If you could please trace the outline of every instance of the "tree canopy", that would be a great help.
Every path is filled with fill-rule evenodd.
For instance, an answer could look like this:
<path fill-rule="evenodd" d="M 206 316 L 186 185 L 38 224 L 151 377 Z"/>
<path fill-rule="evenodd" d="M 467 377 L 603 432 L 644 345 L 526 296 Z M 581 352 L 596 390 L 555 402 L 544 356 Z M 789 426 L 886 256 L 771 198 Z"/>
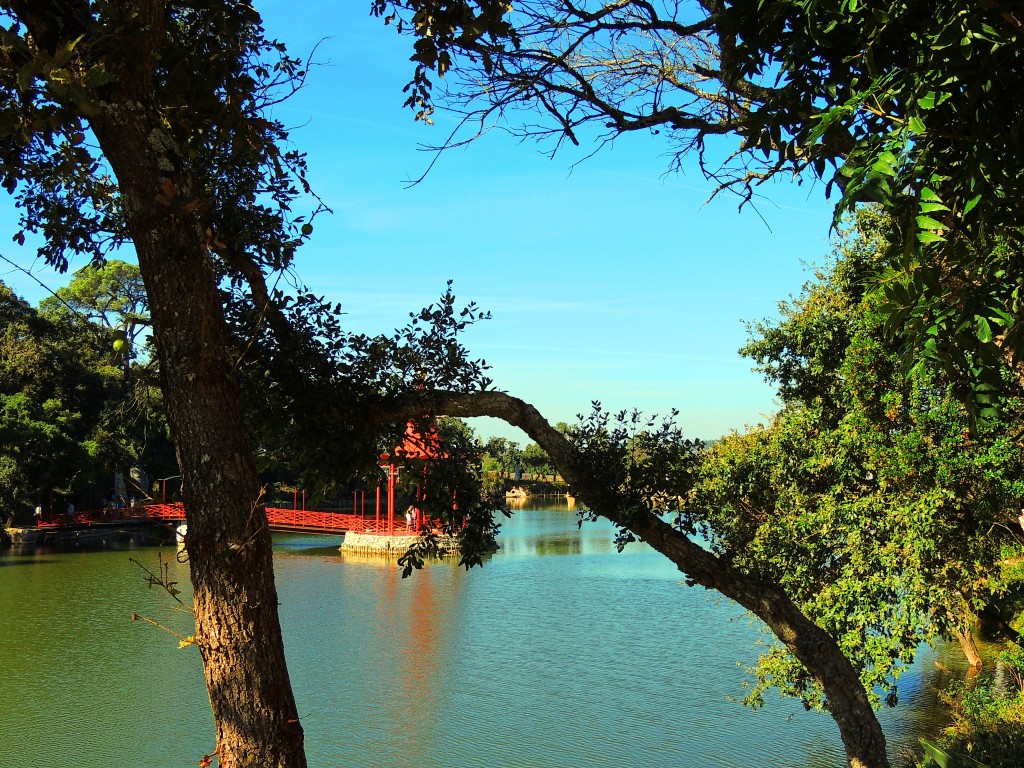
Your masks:
<path fill-rule="evenodd" d="M 971 653 L 970 633 L 980 611 L 997 611 L 1007 585 L 1001 577 L 1001 561 L 1022 549 L 1017 517 L 1024 495 L 1021 473 L 1024 457 L 1016 435 L 1020 419 L 1019 387 L 1002 405 L 1003 416 L 972 437 L 970 418 L 946 379 L 921 368 L 905 378 L 896 345 L 884 333 L 885 316 L 877 296 L 865 290 L 884 260 L 886 221 L 876 210 L 864 210 L 838 246 L 834 263 L 794 301 L 782 304 L 780 320 L 753 324 L 751 340 L 743 350 L 778 388 L 784 406 L 765 428 L 724 438 L 710 449 L 687 500 L 711 546 L 745 570 L 769 575 L 783 585 L 807 614 L 828 629 L 860 671 L 866 688 L 896 701 L 898 675 L 913 659 L 921 643 L 939 637 L 959 639 Z M 821 702 L 815 682 L 778 647 L 762 658 L 751 699 L 759 702 L 764 689 L 774 684 L 814 706 Z"/>
<path fill-rule="evenodd" d="M 118 259 L 110 259 L 101 262 L 90 263 L 77 272 L 72 281 L 41 303 L 41 309 L 51 313 L 71 312 L 85 320 L 97 323 L 113 333 L 115 349 L 127 358 L 138 353 L 135 342 L 150 324 L 147 295 L 138 267 Z"/>
<path fill-rule="evenodd" d="M 24 513 L 40 502 L 49 509 L 51 491 L 60 494 L 61 500 L 72 493 L 79 477 L 92 475 L 96 464 L 103 461 L 102 454 L 109 449 L 100 426 L 100 412 L 104 398 L 104 377 L 99 370 L 89 370 L 78 344 L 65 344 L 70 328 L 47 321 L 14 295 L 5 285 L 0 284 L 0 444 L 0 502 L 7 511 Z"/>
<path fill-rule="evenodd" d="M 456 5 L 470 21 L 462 34 L 449 33 L 454 21 L 448 4 L 377 1 L 374 9 L 417 38 L 411 104 L 421 119 L 439 105 L 456 114 L 456 129 L 439 147 L 455 146 L 499 126 L 525 138 L 547 140 L 552 154 L 565 143 L 601 145 L 633 131 L 663 134 L 672 149 L 674 170 L 694 155 L 703 173 L 746 203 L 756 200 L 765 181 L 777 177 L 823 181 L 836 200 L 836 222 L 863 202 L 880 202 L 890 211 L 888 272 L 880 276 L 891 331 L 904 337 L 911 357 L 943 367 L 960 386 L 961 397 L 981 415 L 988 414 L 1001 387 L 1001 359 L 1008 353 L 1015 363 L 1024 347 L 1019 327 L 1021 276 L 1013 260 L 1020 250 L 1020 151 L 1024 99 L 1016 86 L 1024 68 L 1024 17 L 1016 3 L 907 0 L 885 3 L 850 0 L 694 0 L 687 2 L 527 0 L 512 7 L 499 0 Z M 432 85 L 430 70 L 446 80 Z"/>
<path fill-rule="evenodd" d="M 112 347 L 115 337 L 112 331 L 87 323 L 81 315 L 33 309 L 0 282 L 0 462 L 0 505 L 22 516 L 41 503 L 47 511 L 70 500 L 85 505 L 91 493 L 95 502 L 110 490 L 115 472 L 138 466 L 161 473 L 175 466 L 162 412 L 160 394 L 153 381 L 128 373 Z M 97 296 L 87 299 L 88 291 L 73 280 L 68 290 L 82 297 L 83 301 L 103 302 L 112 299 Z"/>
<path fill-rule="evenodd" d="M 258 463 L 275 463 L 289 449 L 319 483 L 380 457 L 380 442 L 393 447 L 410 419 L 426 424 L 433 415 L 492 415 L 521 427 L 545 451 L 583 503 L 618 525 L 620 545 L 639 537 L 671 559 L 689 582 L 719 591 L 759 616 L 821 687 L 853 766 L 887 766 L 884 739 L 859 674 L 828 629 L 813 622 L 784 588 L 790 572 L 706 549 L 697 534 L 697 512 L 666 521 L 693 482 L 696 446 L 671 423 L 596 410 L 564 435 L 524 402 L 492 389 L 483 362 L 471 360 L 458 334 L 482 315 L 474 305 L 459 309 L 450 290 L 391 336 L 365 336 L 342 327 L 339 308 L 301 286 L 275 282 L 313 231 L 312 219 L 323 209 L 306 181 L 306 164 L 271 108 L 303 83 L 306 66 L 266 33 L 254 6 L 209 0 L 181 3 L 156 0 L 9 0 L 0 3 L 4 28 L 0 57 L 0 181 L 20 206 L 22 232 L 44 234 L 38 255 L 63 270 L 74 252 L 100 261 L 131 241 L 146 290 L 166 412 L 180 462 L 188 521 L 187 546 L 195 595 L 196 632 L 217 730 L 216 754 L 222 765 L 305 766 L 302 729 L 285 663 Z M 483 118 L 522 103 L 555 121 L 537 130 L 577 141 L 583 126 L 593 123 L 611 132 L 664 129 L 700 153 L 708 136 L 749 132 L 747 119 L 785 88 L 735 76 L 737 39 L 724 24 L 729 4 L 668 5 L 664 16 L 648 3 L 626 1 L 586 8 L 538 0 L 511 11 L 505 2 L 409 2 L 406 10 L 382 0 L 373 9 L 416 35 L 409 101 L 420 119 L 430 119 L 433 94 L 427 73 L 460 66 L 492 101 L 467 117 Z M 460 531 L 469 565 L 495 520 L 472 472 L 454 472 L 435 485 L 437 517 Z M 746 196 L 765 177 L 813 163 L 825 150 L 788 151 L 781 131 L 772 131 L 767 161 L 754 163 L 754 144 L 737 156 L 740 171 L 703 167 Z M 837 128 L 815 139 L 839 158 L 855 156 Z M 964 212 L 942 189 L 933 204 Z"/>

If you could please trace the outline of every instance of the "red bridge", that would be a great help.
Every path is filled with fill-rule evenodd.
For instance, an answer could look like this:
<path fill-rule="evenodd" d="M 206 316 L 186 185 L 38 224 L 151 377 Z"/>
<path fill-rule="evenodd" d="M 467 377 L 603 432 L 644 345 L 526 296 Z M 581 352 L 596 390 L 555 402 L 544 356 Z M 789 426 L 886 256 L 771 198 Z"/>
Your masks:
<path fill-rule="evenodd" d="M 276 531 L 289 531 L 339 535 L 349 532 L 383 535 L 410 535 L 418 532 L 419 527 L 403 518 L 395 519 L 392 503 L 382 517 L 379 505 L 376 516 L 347 513 L 273 507 L 266 508 L 270 529 Z M 90 511 L 76 512 L 72 515 L 54 514 L 44 516 L 39 522 L 40 529 L 73 526 L 107 525 L 124 521 L 148 521 L 173 523 L 185 521 L 184 505 L 180 503 L 155 502 L 109 511 Z"/>
<path fill-rule="evenodd" d="M 448 457 L 441 446 L 436 429 L 432 426 L 422 435 L 412 419 L 407 424 L 404 440 L 392 453 L 381 456 L 381 467 L 386 473 L 386 497 L 382 499 L 382 485 L 377 486 L 375 515 L 367 517 L 365 491 L 353 492 L 353 513 L 305 510 L 305 491 L 302 495 L 302 509 L 299 508 L 299 490 L 294 488 L 293 508 L 265 507 L 270 529 L 276 531 L 290 531 L 339 535 L 350 532 L 380 535 L 407 535 L 417 533 L 421 524 L 430 522 L 417 519 L 422 515 L 417 505 L 422 497 L 422 487 L 417 485 L 413 504 L 409 513 L 399 520 L 395 519 L 397 462 L 409 459 L 434 460 Z M 41 528 L 72 526 L 107 525 L 129 520 L 136 521 L 183 522 L 186 518 L 183 504 L 154 501 L 137 505 L 133 502 L 115 509 L 43 515 L 36 523 Z M 423 483 L 427 476 L 427 468 L 423 467 Z"/>
<path fill-rule="evenodd" d="M 369 517 L 359 514 L 272 507 L 267 507 L 266 511 L 270 529 L 276 531 L 290 531 L 329 534 L 342 534 L 350 532 L 385 535 L 416 533 L 412 524 L 403 519 L 396 521 L 394 515 Z M 179 503 L 153 503 L 141 507 L 144 518 L 172 522 L 185 520 L 184 506 Z"/>

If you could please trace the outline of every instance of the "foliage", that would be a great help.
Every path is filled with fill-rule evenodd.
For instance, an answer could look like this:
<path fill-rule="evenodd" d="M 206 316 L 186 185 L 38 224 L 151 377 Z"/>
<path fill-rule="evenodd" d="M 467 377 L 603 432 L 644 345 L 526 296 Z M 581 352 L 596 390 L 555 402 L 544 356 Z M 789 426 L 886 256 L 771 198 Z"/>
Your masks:
<path fill-rule="evenodd" d="M 491 436 L 483 446 L 483 467 L 485 471 L 497 472 L 502 478 L 515 471 L 515 468 L 521 464 L 521 449 L 518 443 L 507 438 Z"/>
<path fill-rule="evenodd" d="M 151 473 L 174 474 L 177 469 L 162 408 L 162 398 L 150 366 L 127 365 L 127 356 L 114 349 L 118 331 L 102 321 L 98 314 L 84 315 L 72 311 L 72 307 L 127 307 L 118 285 L 130 285 L 133 323 L 142 327 L 147 322 L 135 268 L 122 263 L 113 267 L 120 280 L 95 282 L 91 269 L 80 272 L 60 293 L 74 302 L 43 301 L 39 310 L 32 309 L 0 284 L 0 313 L 5 319 L 0 346 L 0 397 L 3 412 L 0 427 L 3 437 L 0 461 L 4 499 L 13 510 L 41 501 L 48 507 L 51 494 L 76 499 L 96 485 L 103 494 L 115 472 L 139 465 Z M 91 296 L 90 290 L 109 291 Z"/>
<path fill-rule="evenodd" d="M 108 260 L 101 263 L 88 265 L 77 271 L 68 284 L 40 303 L 40 313 L 86 330 L 93 335 L 101 346 L 109 346 L 104 352 L 104 359 L 113 361 L 121 370 L 116 376 L 116 386 L 108 392 L 104 408 L 104 427 L 118 443 L 120 456 L 118 465 L 140 466 L 152 475 L 173 475 L 178 471 L 164 411 L 155 358 L 150 347 L 151 339 L 141 336 L 151 325 L 146 292 L 137 265 L 117 260 Z"/>
<path fill-rule="evenodd" d="M 141 336 L 151 325 L 147 294 L 137 265 L 117 260 L 108 260 L 101 263 L 88 265 L 77 271 L 68 284 L 40 303 L 40 312 L 86 329 L 96 337 L 101 345 L 109 345 L 104 355 L 120 365 L 116 390 L 110 392 L 105 405 L 105 426 L 120 444 L 123 463 L 141 467 L 151 474 L 170 475 L 178 471 L 164 411 L 155 357 L 150 338 Z"/>
<path fill-rule="evenodd" d="M 937 4 L 906 0 L 885 4 L 808 0 L 762 3 L 751 0 L 730 0 L 720 26 L 738 41 L 725 69 L 734 76 L 776 78 L 769 98 L 745 115 L 742 133 L 751 149 L 769 148 L 842 189 L 836 209 L 837 218 L 862 201 L 881 202 L 892 216 L 890 267 L 884 311 L 925 356 L 972 383 L 972 403 L 988 413 L 999 390 L 1004 350 L 1017 358 L 1024 349 L 1024 338 L 1016 321 L 1020 314 L 1020 271 L 1012 266 L 1021 246 L 1021 221 L 1013 201 L 1023 193 L 1019 150 L 1024 104 L 1015 85 L 1024 66 L 1024 22 L 1013 5 L 956 0 Z M 830 134 L 841 134 L 842 141 L 829 141 Z M 828 172 L 826 161 L 839 168 Z"/>
<path fill-rule="evenodd" d="M 226 254 L 247 246 L 251 256 L 276 267 L 286 266 L 297 246 L 311 234 L 305 218 L 290 214 L 290 203 L 309 188 L 304 179 L 305 165 L 302 154 L 277 147 L 288 136 L 282 124 L 263 113 L 306 75 L 303 63 L 286 55 L 283 45 L 264 36 L 259 15 L 251 6 L 204 2 L 166 5 L 156 27 L 139 12 L 102 2 L 61 19 L 49 8 L 27 13 L 20 3 L 4 3 L 0 11 L 11 26 L 3 33 L 7 54 L 0 88 L 6 96 L 0 108 L 0 140 L 4 161 L 0 181 L 14 195 L 22 216 L 18 242 L 29 232 L 45 235 L 38 255 L 63 271 L 74 253 L 100 261 L 128 241 L 121 190 L 99 146 L 92 142 L 86 121 L 100 117 L 102 100 L 110 86 L 134 67 L 146 65 L 144 50 L 154 33 L 161 32 L 159 66 L 155 66 L 153 88 L 160 93 L 160 107 L 169 135 L 149 138 L 159 148 L 178 148 L 177 158 L 201 184 L 201 189 L 178 189 L 172 181 L 156 192 L 156 203 L 186 215 L 196 214 L 213 248 Z M 25 23 L 43 24 L 49 14 L 63 34 L 79 33 L 67 39 L 30 41 Z M 118 24 L 119 44 L 103 31 Z"/>
<path fill-rule="evenodd" d="M 534 475 L 539 475 L 554 474 L 555 471 L 548 455 L 540 446 L 535 443 L 530 443 L 522 450 L 521 459 L 522 466 L 525 471 Z"/>
<path fill-rule="evenodd" d="M 0 506 L 15 512 L 28 512 L 39 502 L 49 511 L 52 494 L 71 499 L 100 478 L 121 453 L 113 425 L 104 406 L 117 387 L 118 369 L 110 365 L 110 356 L 97 337 L 79 324 L 42 316 L 0 283 Z"/>
<path fill-rule="evenodd" d="M 1020 747 L 1024 736 L 1024 697 L 1019 690 L 1009 695 L 999 694 L 992 679 L 982 679 L 973 684 L 954 682 L 943 696 L 953 715 L 953 724 L 945 733 L 941 743 L 945 750 L 960 755 L 969 755 L 991 768 L 1013 768 L 1021 763 L 1024 753 Z"/>
<path fill-rule="evenodd" d="M 137 354 L 136 339 L 150 324 L 147 295 L 138 267 L 120 260 L 111 259 L 101 262 L 91 263 L 77 271 L 70 282 L 40 303 L 40 310 L 52 314 L 72 313 L 87 321 L 93 322 L 113 332 L 113 346 L 127 361 Z"/>
<path fill-rule="evenodd" d="M 412 0 L 408 2 L 393 2 L 389 0 L 371 0 L 371 14 L 382 18 L 386 25 L 394 24 L 400 35 L 407 29 L 417 37 L 411 59 L 415 65 L 413 78 L 404 90 L 408 95 L 404 105 L 414 111 L 416 120 L 431 124 L 433 111 L 432 90 L 433 86 L 428 73 L 434 71 L 442 79 L 452 66 L 454 53 L 463 46 L 472 45 L 479 40 L 497 41 L 517 38 L 517 32 L 504 16 L 513 7 L 509 0 L 472 0 L 460 2 L 449 2 L 433 0 Z M 485 68 L 493 67 L 492 63 L 485 53 L 482 60 Z M 402 12 L 408 10 L 408 18 Z"/>
<path fill-rule="evenodd" d="M 634 517 L 652 513 L 660 518 L 673 513 L 679 520 L 683 500 L 694 479 L 694 472 L 702 445 L 699 441 L 685 438 L 674 421 L 675 413 L 666 418 L 648 417 L 638 411 L 607 413 L 596 400 L 586 418 L 581 415 L 579 423 L 568 427 L 565 436 L 578 450 L 589 471 L 618 493 L 622 513 L 613 520 L 617 528 L 615 543 L 620 552 L 627 544 L 638 539 L 629 524 Z M 579 511 L 580 521 L 597 519 L 598 511 Z M 684 532 L 693 533 L 692 527 L 688 524 L 680 526 Z"/>
<path fill-rule="evenodd" d="M 425 557 L 440 555 L 440 536 L 454 537 L 459 543 L 460 565 L 468 569 L 483 564 L 483 557 L 497 549 L 496 539 L 500 526 L 495 519 L 495 512 L 499 510 L 507 515 L 503 507 L 503 496 L 490 496 L 485 491 L 480 458 L 480 445 L 472 429 L 459 419 L 441 418 L 435 424 L 439 458 L 405 461 L 410 475 L 423 478 L 418 488 L 417 504 L 433 522 L 434 526 L 422 526 L 420 540 L 399 559 L 404 578 L 423 566 Z M 418 434 L 428 434 L 432 425 L 425 423 L 418 425 Z"/>
<path fill-rule="evenodd" d="M 934 743 L 924 739 L 919 739 L 925 751 L 926 757 L 926 765 L 931 764 L 933 762 L 941 768 L 988 768 L 987 766 L 969 757 L 961 755 L 956 756 L 951 754 L 944 750 Z"/>
<path fill-rule="evenodd" d="M 664 135 L 673 147 L 674 169 L 694 154 L 703 173 L 747 203 L 755 199 L 766 180 L 781 175 L 824 181 L 827 194 L 837 189 L 836 224 L 863 202 L 881 203 L 890 214 L 884 303 L 880 308 L 908 344 L 908 356 L 944 370 L 977 415 L 991 415 L 1001 387 L 1004 350 L 1016 361 L 1024 350 L 1021 273 L 1017 266 L 1023 229 L 1016 200 L 1021 197 L 1020 148 L 1024 101 L 1017 86 L 1024 68 L 1024 18 L 1013 3 L 909 0 L 881 3 L 848 0 L 621 0 L 525 0 L 512 7 L 494 0 L 478 16 L 488 34 L 445 37 L 449 60 L 418 57 L 415 83 L 424 84 L 423 68 L 433 66 L 441 76 L 453 61 L 454 75 L 438 98 L 458 119 L 454 131 L 439 148 L 470 141 L 496 125 L 525 138 L 548 140 L 553 154 L 566 142 L 604 144 L 635 130 Z M 448 3 L 393 2 L 389 17 L 425 19 Z M 428 27 L 408 22 L 404 29 L 430 48 Z"/>
<path fill-rule="evenodd" d="M 896 703 L 898 678 L 922 642 L 971 626 L 976 612 L 1001 599 L 1006 587 L 998 567 L 1007 550 L 1020 551 L 1019 539 L 1012 533 L 1024 493 L 1024 457 L 1014 435 L 1016 419 L 993 422 L 972 438 L 970 418 L 945 380 L 920 368 L 904 377 L 897 347 L 886 336 L 877 294 L 865 290 L 881 260 L 878 232 L 885 223 L 874 211 L 863 212 L 839 247 L 835 264 L 793 302 L 781 305 L 781 320 L 752 325 L 753 338 L 743 350 L 779 389 L 784 408 L 766 427 L 725 438 L 709 450 L 688 501 L 688 510 L 713 549 L 745 570 L 780 582 L 803 611 L 832 634 L 859 671 L 866 688 Z M 749 701 L 757 705 L 770 686 L 801 698 L 807 706 L 823 706 L 817 684 L 790 655 L 778 646 L 762 656 Z M 1019 412 L 1016 400 L 1004 403 L 1007 414 Z"/>
<path fill-rule="evenodd" d="M 307 292 L 293 298 L 281 294 L 276 297 L 288 322 L 287 335 L 278 336 L 276 330 L 236 317 L 239 344 L 248 336 L 248 345 L 236 369 L 261 470 L 291 479 L 315 494 L 326 494 L 355 479 L 376 483 L 381 455 L 388 453 L 403 440 L 407 420 L 384 414 L 392 402 L 425 400 L 436 390 L 470 391 L 487 388 L 486 362 L 470 360 L 459 336 L 468 326 L 488 316 L 473 304 L 459 308 L 450 286 L 436 303 L 410 315 L 409 324 L 389 335 L 370 336 L 347 331 L 341 327 L 340 309 Z M 460 433 L 449 423 L 448 439 L 474 458 L 480 452 L 471 433 Z M 481 491 L 461 487 L 466 503 Z"/>
<path fill-rule="evenodd" d="M 1011 642 L 999 653 L 999 661 L 1006 673 L 1012 680 L 1019 694 L 1024 694 L 1024 648 L 1017 644 Z"/>

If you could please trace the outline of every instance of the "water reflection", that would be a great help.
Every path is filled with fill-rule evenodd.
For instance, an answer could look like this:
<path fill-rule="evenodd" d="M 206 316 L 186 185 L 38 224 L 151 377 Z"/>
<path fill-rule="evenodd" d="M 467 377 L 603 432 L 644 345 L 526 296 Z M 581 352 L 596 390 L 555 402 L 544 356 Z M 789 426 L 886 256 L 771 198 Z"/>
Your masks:
<path fill-rule="evenodd" d="M 606 554 L 615 550 L 606 524 L 586 524 L 580 528 L 575 514 L 568 511 L 564 503 L 552 510 L 552 501 L 529 500 L 527 504 L 544 505 L 542 509 L 526 509 L 503 521 L 499 540 L 501 555 L 509 557 L 530 557 L 552 555 L 575 555 Z"/>
<path fill-rule="evenodd" d="M 484 568 L 466 572 L 452 560 L 432 563 L 404 581 L 394 560 L 337 552 L 337 540 L 292 534 L 275 538 L 275 565 L 286 648 L 312 765 L 540 768 L 563 766 L 770 766 L 784 768 L 837 766 L 843 761 L 837 730 L 828 716 L 806 713 L 793 701 L 770 700 L 762 711 L 750 712 L 729 699 L 743 696 L 741 663 L 754 661 L 759 637 L 755 624 L 732 604 L 680 583 L 680 575 L 664 557 L 639 544 L 615 553 L 610 524 L 588 523 L 580 530 L 564 505 L 559 509 L 521 510 L 503 525 L 499 550 Z M 175 767 L 193 763 L 211 751 L 212 729 L 197 652 L 177 649 L 176 639 L 126 620 L 132 610 L 173 621 L 160 595 L 147 589 L 125 553 L 53 553 L 34 557 L 6 552 L 0 562 L 41 566 L 0 569 L 0 663 L 8 676 L 0 691 L 0 753 L 10 765 L 54 766 L 87 765 Z M 918 735 L 934 734 L 944 718 L 932 688 L 966 668 L 929 649 L 901 682 L 901 705 L 880 715 L 894 755 L 915 746 Z M 172 562 L 172 578 L 187 581 L 185 568 Z"/>
<path fill-rule="evenodd" d="M 575 499 L 562 495 L 557 496 L 537 496 L 515 497 L 510 496 L 505 498 L 505 504 L 512 511 L 524 511 L 558 509 L 574 510 L 576 506 Z"/>

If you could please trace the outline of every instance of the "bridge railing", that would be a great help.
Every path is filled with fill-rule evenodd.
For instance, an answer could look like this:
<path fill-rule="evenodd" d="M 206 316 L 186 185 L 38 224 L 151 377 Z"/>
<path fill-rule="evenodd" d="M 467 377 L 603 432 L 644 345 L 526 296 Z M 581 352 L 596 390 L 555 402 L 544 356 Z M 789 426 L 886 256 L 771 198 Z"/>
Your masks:
<path fill-rule="evenodd" d="M 73 514 L 61 513 L 52 513 L 44 514 L 38 521 L 38 528 L 53 528 L 72 525 L 79 526 L 89 526 L 99 524 L 106 524 L 129 520 L 141 520 L 149 518 L 146 505 L 138 505 L 134 507 L 113 508 L 77 511 Z M 183 520 L 183 514 L 178 517 Z"/>
<path fill-rule="evenodd" d="M 390 525 L 386 519 L 347 513 L 273 507 L 267 507 L 268 522 L 273 530 L 322 531 L 326 533 L 337 533 L 354 532 L 381 535 L 408 535 L 418 533 L 418 528 L 401 518 L 393 520 Z M 130 520 L 150 520 L 166 522 L 185 521 L 184 505 L 180 503 L 153 502 L 119 509 L 77 511 L 73 516 L 60 513 L 44 515 L 39 522 L 39 528 L 53 528 L 70 525 L 82 525 L 107 524 Z"/>
<path fill-rule="evenodd" d="M 274 529 L 283 530 L 322 530 L 326 532 L 351 532 L 386 535 L 390 533 L 397 534 L 416 533 L 416 529 L 404 521 L 394 520 L 390 528 L 386 519 L 379 520 L 375 518 L 356 514 L 268 507 L 267 512 L 269 525 Z"/>

